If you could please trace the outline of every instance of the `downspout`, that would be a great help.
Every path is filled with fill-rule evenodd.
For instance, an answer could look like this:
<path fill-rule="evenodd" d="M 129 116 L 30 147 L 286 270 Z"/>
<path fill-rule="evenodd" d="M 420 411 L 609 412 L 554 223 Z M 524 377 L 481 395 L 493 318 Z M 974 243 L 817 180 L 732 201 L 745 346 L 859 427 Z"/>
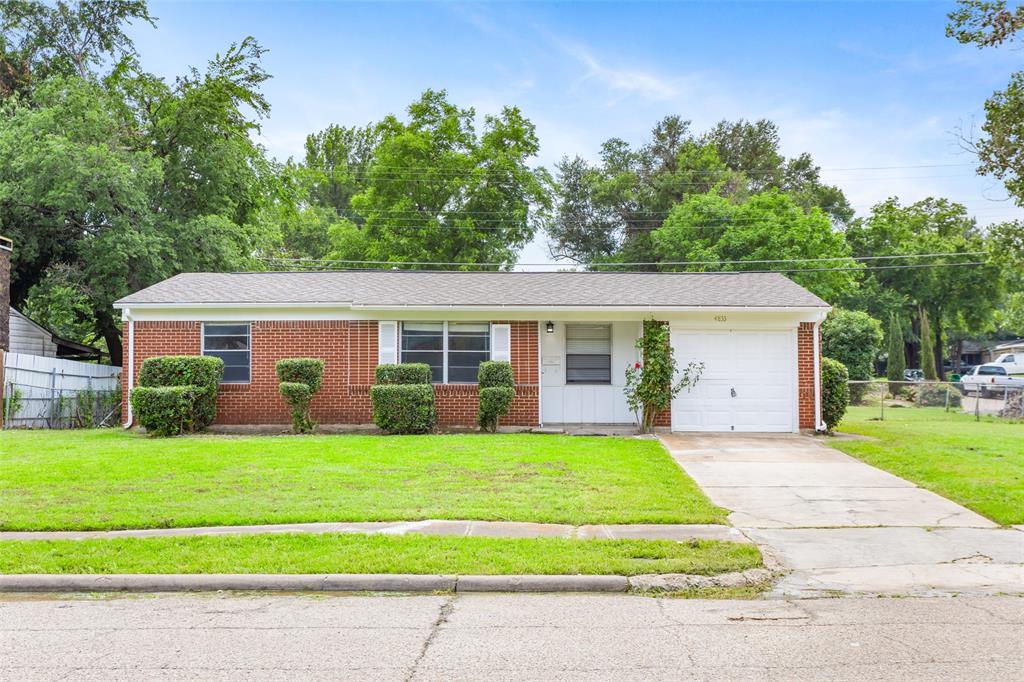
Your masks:
<path fill-rule="evenodd" d="M 542 342 L 543 324 L 539 319 L 537 322 L 538 337 L 537 348 L 538 396 L 538 416 L 537 420 L 539 427 L 543 427 L 542 396 L 542 388 L 543 384 L 542 379 L 543 364 L 542 359 Z"/>
<path fill-rule="evenodd" d="M 822 322 L 821 318 L 814 323 L 813 332 L 813 351 L 815 391 L 815 415 L 816 431 L 821 432 L 825 432 L 827 428 L 822 415 L 822 403 L 820 355 L 820 329 Z"/>
<path fill-rule="evenodd" d="M 127 390 L 125 394 L 127 397 L 127 418 L 122 428 L 127 429 L 131 428 L 133 421 L 133 415 L 130 397 L 134 381 L 134 321 L 131 317 L 130 309 L 125 308 L 123 317 L 127 322 L 128 355 L 127 358 Z"/>

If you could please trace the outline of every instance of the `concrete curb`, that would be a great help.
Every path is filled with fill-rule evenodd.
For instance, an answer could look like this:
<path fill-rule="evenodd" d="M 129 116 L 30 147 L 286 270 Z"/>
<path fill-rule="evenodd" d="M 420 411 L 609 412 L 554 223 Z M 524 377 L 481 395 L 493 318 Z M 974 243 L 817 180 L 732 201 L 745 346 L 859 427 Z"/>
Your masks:
<path fill-rule="evenodd" d="M 759 570 L 713 576 L 665 575 L 626 576 L 610 575 L 476 575 L 467 576 L 402 574 L 171 574 L 26 574 L 0 575 L 0 593 L 37 592 L 131 592 L 140 593 L 163 592 L 259 591 L 334 592 L 392 592 L 415 593 L 454 592 L 558 593 L 651 591 L 744 584 L 752 584 L 772 574 L 768 570 Z"/>
<path fill-rule="evenodd" d="M 463 576 L 458 578 L 455 592 L 625 592 L 630 588 L 629 580 L 626 576 L 606 575 L 522 575 L 517 576 L 483 575 L 481 576 Z"/>

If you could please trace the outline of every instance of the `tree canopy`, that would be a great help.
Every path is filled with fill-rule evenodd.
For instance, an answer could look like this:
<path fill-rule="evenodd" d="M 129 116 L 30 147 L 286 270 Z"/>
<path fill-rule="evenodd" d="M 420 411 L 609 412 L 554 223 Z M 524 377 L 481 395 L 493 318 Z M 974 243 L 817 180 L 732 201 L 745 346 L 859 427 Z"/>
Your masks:
<path fill-rule="evenodd" d="M 806 213 L 788 194 L 773 189 L 753 196 L 740 203 L 712 193 L 693 196 L 672 208 L 663 225 L 652 233 L 654 249 L 663 269 L 699 271 L 784 270 L 796 281 L 827 300 L 835 300 L 854 285 L 856 267 L 842 233 L 834 230 L 828 216 L 818 208 Z M 672 265 L 668 263 L 701 261 L 707 265 Z M 833 259 L 804 261 L 798 259 Z"/>
<path fill-rule="evenodd" d="M 660 257 L 651 241 L 651 232 L 660 227 L 673 207 L 691 197 L 711 193 L 740 203 L 751 195 L 773 189 L 788 193 L 795 204 L 807 213 L 819 208 L 840 228 L 854 215 L 841 190 L 821 182 L 820 169 L 807 153 L 788 160 L 781 154 L 778 128 L 772 121 L 723 121 L 701 136 L 692 132 L 690 122 L 678 116 L 669 116 L 656 124 L 648 141 L 637 149 L 615 137 L 602 144 L 599 164 L 591 164 L 580 158 L 564 158 L 556 166 L 557 213 L 548 230 L 552 254 L 585 263 L 605 261 L 647 262 Z"/>
<path fill-rule="evenodd" d="M 111 306 L 115 299 L 176 273 L 188 270 L 222 270 L 255 265 L 251 257 L 274 238 L 274 229 L 256 221 L 273 176 L 263 152 L 249 136 L 269 109 L 259 89 L 268 76 L 259 65 L 263 50 L 251 37 L 215 57 L 203 71 L 195 70 L 171 83 L 135 69 L 130 59 L 103 79 L 60 74 L 34 84 L 30 92 L 11 96 L 0 105 L 0 220 L 17 245 L 12 268 L 12 301 L 40 312 L 52 309 L 54 318 L 74 310 L 76 328 L 92 327 L 89 340 L 102 339 L 115 363 L 120 359 L 119 323 Z M 81 306 L 41 306 L 57 290 L 70 301 L 89 300 L 88 312 Z"/>

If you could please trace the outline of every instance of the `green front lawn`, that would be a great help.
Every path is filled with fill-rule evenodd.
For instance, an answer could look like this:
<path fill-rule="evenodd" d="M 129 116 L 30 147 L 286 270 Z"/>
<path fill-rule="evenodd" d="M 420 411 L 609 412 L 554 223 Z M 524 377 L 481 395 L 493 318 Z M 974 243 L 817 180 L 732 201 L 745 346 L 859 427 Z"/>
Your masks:
<path fill-rule="evenodd" d="M 942 408 L 915 408 L 886 409 L 884 421 L 871 421 L 879 415 L 877 407 L 851 407 L 838 431 L 869 436 L 878 440 L 845 440 L 829 441 L 830 445 L 864 461 L 906 479 L 963 505 L 1001 524 L 1024 524 L 1024 424 L 986 418 L 976 423 L 974 416 L 953 412 L 946 413 Z"/>
<path fill-rule="evenodd" d="M 573 523 L 725 523 L 725 512 L 714 506 L 655 440 L 527 434 L 501 435 L 477 434 L 386 437 L 346 435 L 300 437 L 208 436 L 156 439 L 112 429 L 84 431 L 6 431 L 0 434 L 0 530 L 70 530 L 172 527 L 300 522 L 447 519 L 504 520 Z"/>
<path fill-rule="evenodd" d="M 555 538 L 519 539 L 472 537 L 289 534 L 281 535 L 216 536 L 68 541 L 11 541 L 0 543 L 0 573 L 388 573 L 476 575 L 485 574 L 606 574 L 685 573 L 709 575 L 762 566 L 760 554 L 754 545 L 711 541 L 578 540 Z"/>

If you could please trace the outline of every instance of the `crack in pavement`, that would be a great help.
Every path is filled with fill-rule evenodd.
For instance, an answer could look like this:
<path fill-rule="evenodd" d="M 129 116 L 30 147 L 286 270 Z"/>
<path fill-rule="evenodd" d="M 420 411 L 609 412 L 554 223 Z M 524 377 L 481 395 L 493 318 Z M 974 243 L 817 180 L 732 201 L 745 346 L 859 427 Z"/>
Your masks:
<path fill-rule="evenodd" d="M 405 682 L 410 682 L 415 676 L 421 663 L 424 659 L 428 650 L 439 632 L 441 627 L 446 623 L 453 609 L 458 596 L 453 594 L 445 602 L 441 607 L 437 618 L 432 625 L 430 631 L 410 669 L 408 674 L 405 678 Z"/>

